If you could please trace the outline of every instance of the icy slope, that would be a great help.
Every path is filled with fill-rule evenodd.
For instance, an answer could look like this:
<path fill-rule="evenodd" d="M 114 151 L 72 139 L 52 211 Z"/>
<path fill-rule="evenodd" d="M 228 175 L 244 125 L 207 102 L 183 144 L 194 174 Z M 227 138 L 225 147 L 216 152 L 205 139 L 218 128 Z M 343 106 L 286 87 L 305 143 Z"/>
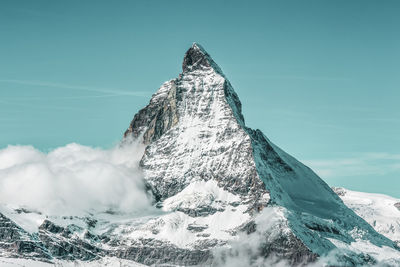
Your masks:
<path fill-rule="evenodd" d="M 310 169 L 280 149 L 272 143 L 259 131 L 254 132 L 250 130 L 250 134 L 253 134 L 255 153 L 255 158 L 258 168 L 258 172 L 269 190 L 271 195 L 271 202 L 275 203 L 288 209 L 287 217 L 294 234 L 304 242 L 306 246 L 319 255 L 326 255 L 332 250 L 337 247 L 331 240 L 337 240 L 349 244 L 361 240 L 365 240 L 370 241 L 371 245 L 379 247 L 384 246 L 391 248 L 395 247 L 394 243 L 387 238 L 377 233 L 371 226 L 358 216 L 350 209 L 346 207 L 337 195 Z M 352 233 L 354 229 L 359 229 L 362 234 L 356 236 Z"/>

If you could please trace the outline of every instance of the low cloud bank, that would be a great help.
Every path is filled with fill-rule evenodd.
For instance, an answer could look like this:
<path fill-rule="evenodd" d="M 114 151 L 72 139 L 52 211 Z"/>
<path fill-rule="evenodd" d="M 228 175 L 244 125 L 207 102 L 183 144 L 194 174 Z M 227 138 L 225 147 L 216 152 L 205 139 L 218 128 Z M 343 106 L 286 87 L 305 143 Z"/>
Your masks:
<path fill-rule="evenodd" d="M 130 213 L 142 213 L 151 207 L 152 198 L 146 191 L 143 177 L 138 167 L 139 161 L 143 153 L 144 147 L 136 142 L 130 142 L 107 150 L 85 146 L 74 143 L 55 149 L 48 153 L 44 153 L 31 146 L 10 146 L 0 151 L 0 204 L 23 206 L 45 212 L 49 214 L 76 215 L 86 212 L 91 212 L 112 210 Z"/>

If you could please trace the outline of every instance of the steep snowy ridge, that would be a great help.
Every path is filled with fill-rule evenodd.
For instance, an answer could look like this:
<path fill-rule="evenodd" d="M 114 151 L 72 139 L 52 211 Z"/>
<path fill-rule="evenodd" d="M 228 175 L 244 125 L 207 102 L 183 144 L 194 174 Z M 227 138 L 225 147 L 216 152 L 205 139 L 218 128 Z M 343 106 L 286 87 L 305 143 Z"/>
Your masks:
<path fill-rule="evenodd" d="M 122 145 L 129 143 L 132 137 L 141 141 L 146 146 L 140 163 L 147 189 L 154 197 L 154 208 L 144 215 L 129 214 L 119 211 L 89 212 L 81 216 L 49 216 L 38 211 L 0 205 L 0 249 L 0 257 L 12 257 L 35 258 L 69 266 L 67 260 L 74 260 L 86 267 L 85 261 L 106 265 L 122 264 L 136 266 L 135 262 L 148 265 L 217 265 L 226 263 L 227 257 L 238 255 L 248 257 L 248 265 L 257 265 L 258 260 L 272 257 L 283 260 L 290 265 L 300 265 L 316 261 L 319 257 L 332 256 L 326 263 L 335 266 L 355 266 L 380 262 L 393 266 L 400 265 L 400 249 L 393 240 L 398 240 L 399 216 L 388 214 L 395 211 L 397 200 L 387 200 L 391 208 L 384 207 L 373 196 L 366 196 L 371 202 L 362 201 L 363 197 L 343 189 L 343 195 L 335 188 L 336 193 L 310 169 L 274 145 L 261 131 L 247 128 L 242 114 L 240 101 L 232 86 L 219 67 L 201 46 L 194 43 L 185 54 L 181 73 L 178 78 L 165 82 L 152 97 L 148 105 L 136 114 L 125 133 Z M 22 240 L 22 244 L 36 244 L 21 251 L 16 246 Z M 9 232 L 16 233 L 10 238 Z"/>
<path fill-rule="evenodd" d="M 255 159 L 259 167 L 258 171 L 259 172 L 271 194 L 271 200 L 278 205 L 285 207 L 288 211 L 287 218 L 289 219 L 290 225 L 296 236 L 302 240 L 311 250 L 319 255 L 324 255 L 336 247 L 330 240 L 336 239 L 341 242 L 348 243 L 357 242 L 351 231 L 356 228 L 363 232 L 362 237 L 358 236 L 357 239 L 362 239 L 369 240 L 373 245 L 382 246 L 394 247 L 393 242 L 377 233 L 372 227 L 354 213 L 351 209 L 347 208 L 334 192 L 310 169 L 272 144 L 261 132 L 257 132 L 255 144 L 256 157 Z M 315 238 L 316 232 L 320 238 Z"/>

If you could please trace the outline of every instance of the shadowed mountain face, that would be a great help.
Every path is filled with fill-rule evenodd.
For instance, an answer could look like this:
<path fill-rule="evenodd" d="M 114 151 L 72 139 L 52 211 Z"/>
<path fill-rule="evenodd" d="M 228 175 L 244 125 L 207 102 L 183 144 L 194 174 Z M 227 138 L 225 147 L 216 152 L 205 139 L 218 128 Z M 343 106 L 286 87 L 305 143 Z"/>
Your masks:
<path fill-rule="evenodd" d="M 178 78 L 165 82 L 152 97 L 149 104 L 135 115 L 124 136 L 124 144 L 128 144 L 133 136 L 145 145 L 144 152 L 140 150 L 140 166 L 148 189 L 154 197 L 156 208 L 145 215 L 130 214 L 108 210 L 104 212 L 88 212 L 81 216 L 49 216 L 39 211 L 0 205 L 0 257 L 20 257 L 51 262 L 68 260 L 101 261 L 113 257 L 151 265 L 208 265 L 217 266 L 237 257 L 248 257 L 246 265 L 269 262 L 268 257 L 283 260 L 289 265 L 301 265 L 329 255 L 327 264 L 335 266 L 356 266 L 380 262 L 388 265 L 399 266 L 400 252 L 396 244 L 387 237 L 391 230 L 382 215 L 379 222 L 386 237 L 376 232 L 371 226 L 345 205 L 335 192 L 310 169 L 274 145 L 261 131 L 247 128 L 242 114 L 240 100 L 222 71 L 205 50 L 199 44 L 193 44 L 185 54 L 182 66 L 183 71 Z M 363 211 L 360 216 L 373 222 L 368 216 L 370 209 L 345 197 L 344 189 L 337 191 L 345 200 Z M 390 200 L 391 211 L 397 209 L 398 201 Z"/>

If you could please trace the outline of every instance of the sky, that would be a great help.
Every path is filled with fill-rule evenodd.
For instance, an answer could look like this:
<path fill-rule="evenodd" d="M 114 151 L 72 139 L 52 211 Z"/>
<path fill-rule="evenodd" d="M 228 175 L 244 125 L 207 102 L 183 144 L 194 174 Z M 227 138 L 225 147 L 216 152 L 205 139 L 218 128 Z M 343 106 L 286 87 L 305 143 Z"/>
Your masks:
<path fill-rule="evenodd" d="M 180 73 L 183 55 L 193 42 L 199 42 L 220 66 L 240 97 L 247 126 L 262 130 L 274 143 L 312 168 L 331 186 L 341 186 L 354 190 L 387 194 L 400 198 L 400 15 L 400 2 L 387 0 L 285 1 L 53 1 L 14 1 L 2 0 L 0 7 L 0 150 L 11 144 L 30 145 L 45 152 L 73 142 L 88 146 L 110 148 L 120 140 L 135 113 L 147 104 L 151 96 L 164 81 L 174 78 Z"/>

